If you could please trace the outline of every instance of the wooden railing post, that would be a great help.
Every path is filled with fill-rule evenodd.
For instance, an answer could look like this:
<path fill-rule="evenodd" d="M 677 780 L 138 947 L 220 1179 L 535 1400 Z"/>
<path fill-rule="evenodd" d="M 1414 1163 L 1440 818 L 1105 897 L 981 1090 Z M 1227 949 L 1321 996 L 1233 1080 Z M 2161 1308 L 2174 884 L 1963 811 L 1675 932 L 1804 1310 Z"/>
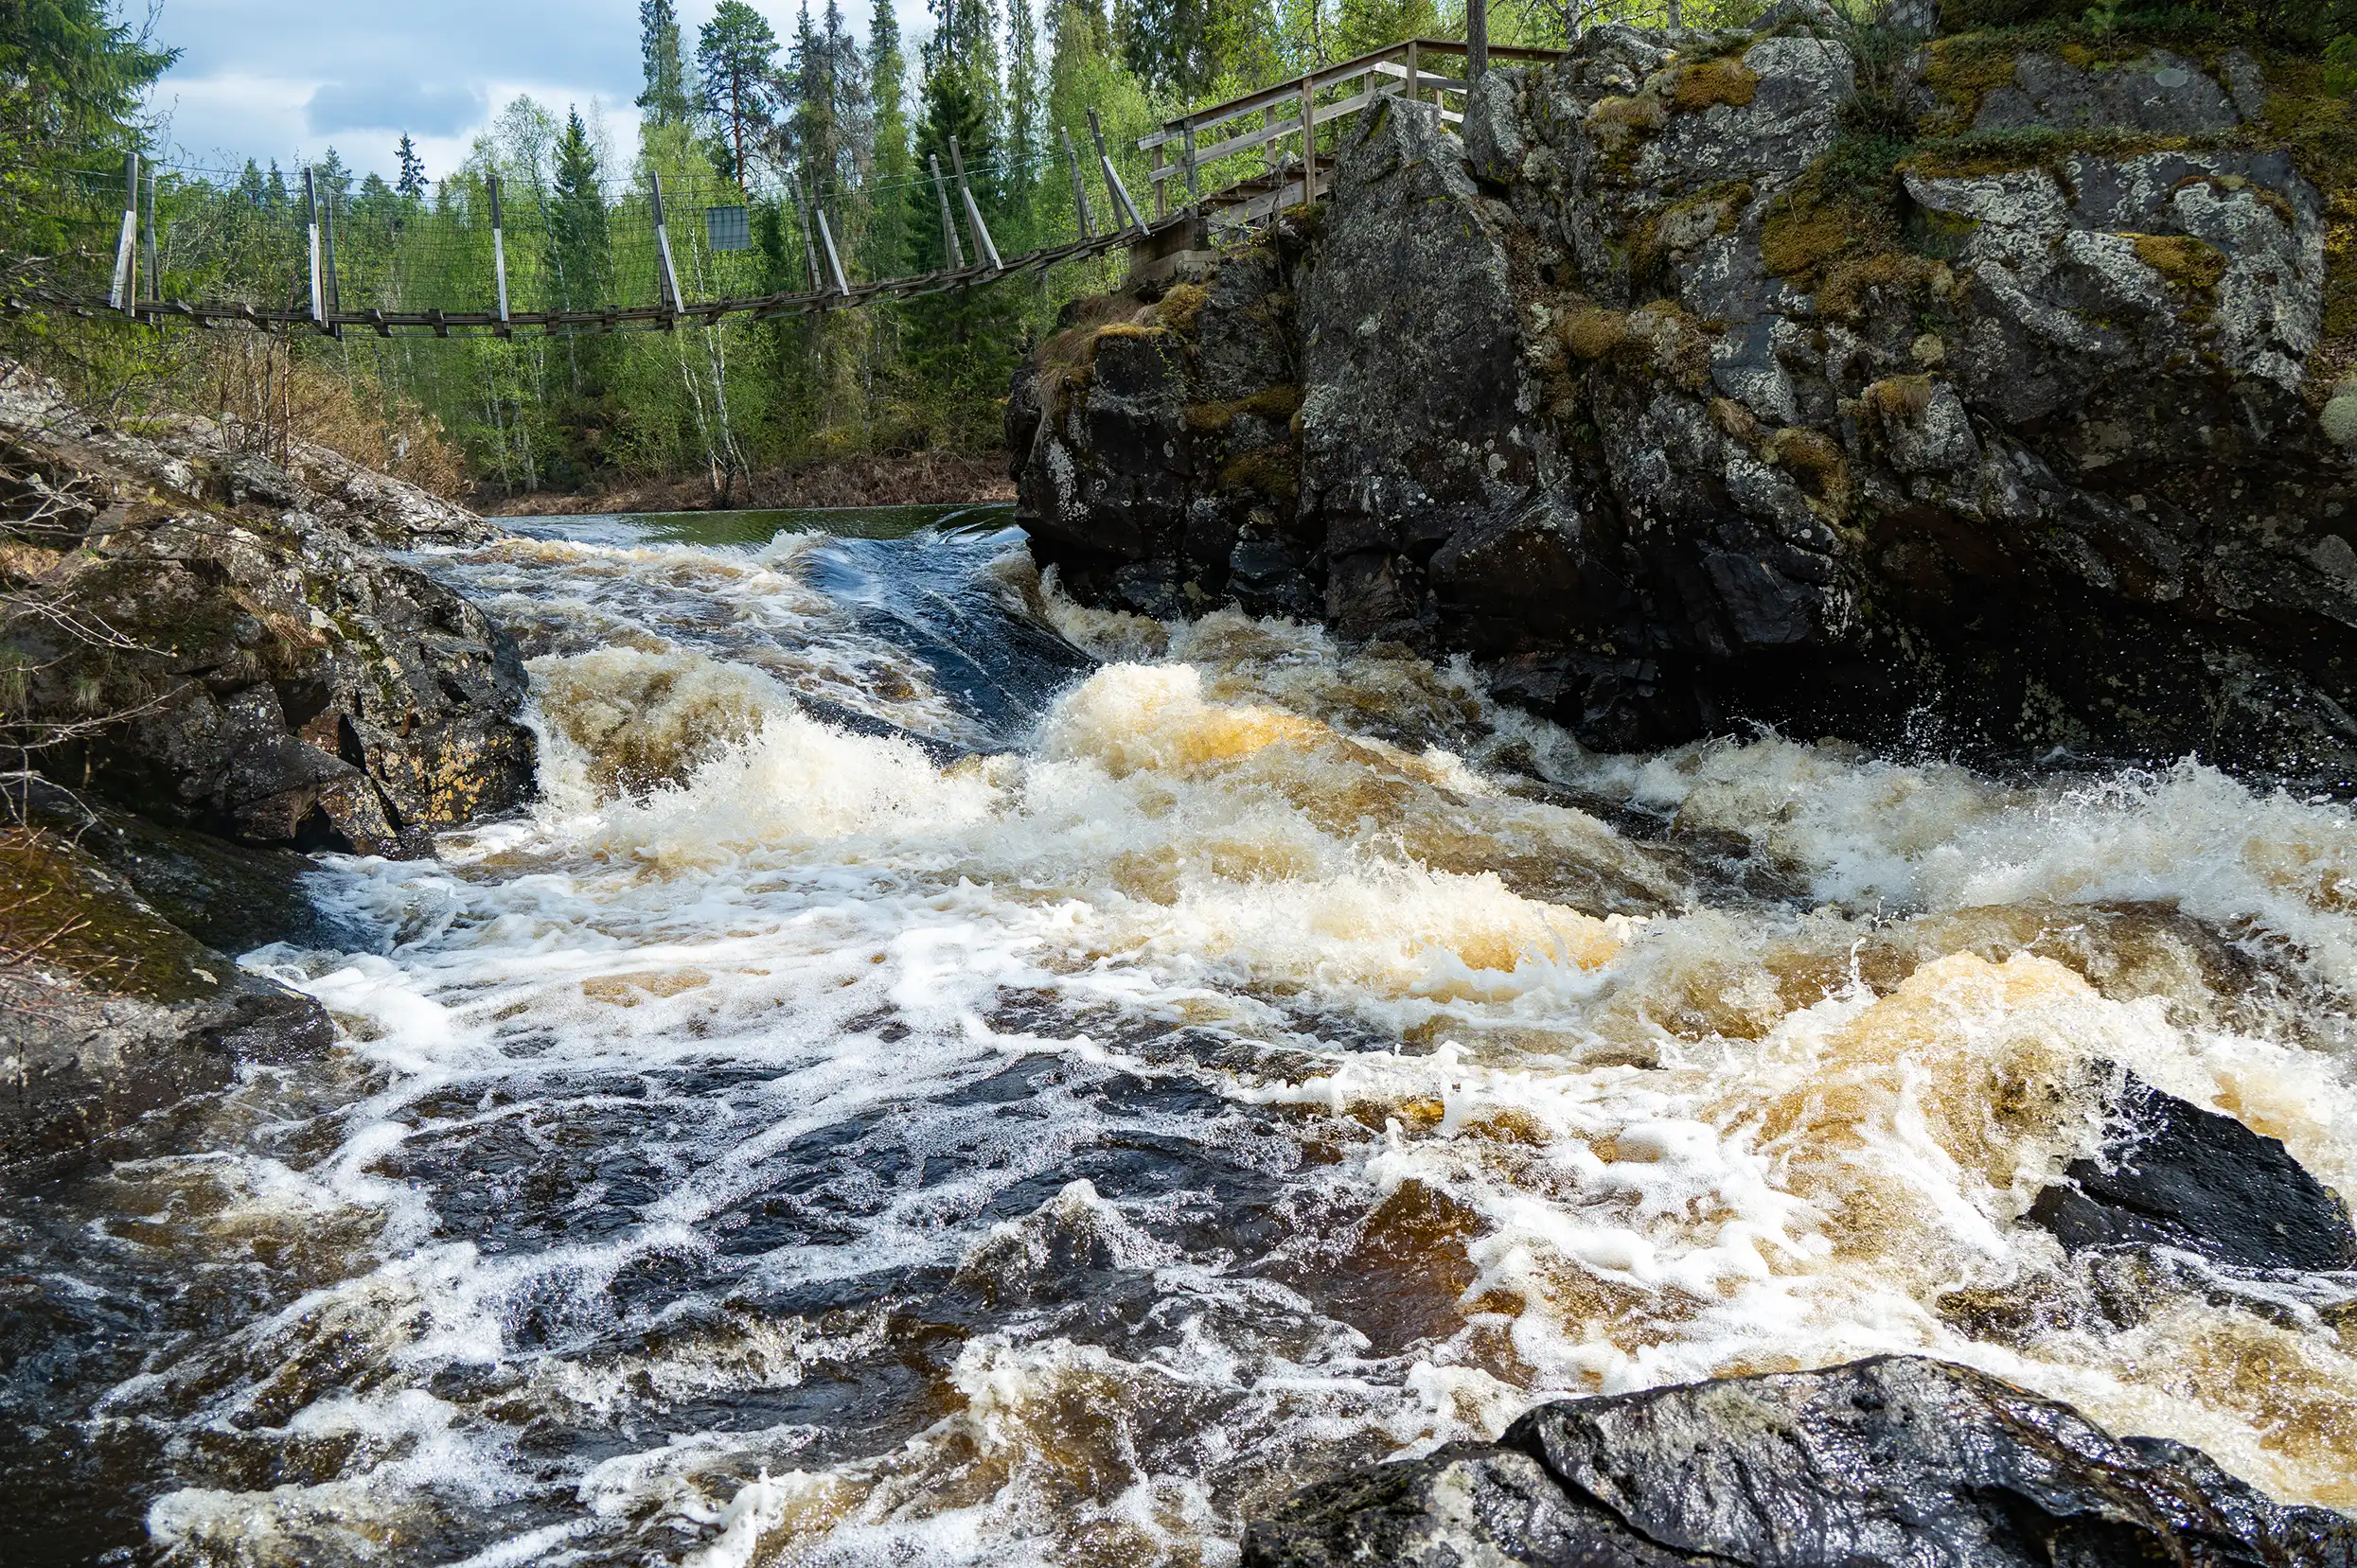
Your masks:
<path fill-rule="evenodd" d="M 822 204 L 816 208 L 817 220 L 825 254 L 838 295 L 848 296 L 851 291 Z"/>
<path fill-rule="evenodd" d="M 1191 120 L 1183 127 L 1183 152 L 1190 204 L 1199 204 L 1201 198 L 1198 167 L 1196 163 L 1195 128 Z"/>
<path fill-rule="evenodd" d="M 1108 200 L 1114 206 L 1117 216 L 1126 214 L 1126 227 L 1143 230 L 1147 226 L 1142 215 L 1122 183 L 1107 150 L 1099 114 L 1092 106 L 1088 112 L 1092 137 L 1103 175 L 1108 187 Z"/>
<path fill-rule="evenodd" d="M 969 226 L 981 255 L 994 272 L 1004 269 L 969 186 L 964 168 L 958 138 L 953 133 L 948 139 L 953 169 Z"/>
<path fill-rule="evenodd" d="M 1419 41 L 1411 38 L 1406 45 L 1404 92 L 1407 100 L 1412 103 L 1420 100 L 1420 90 L 1418 85 L 1419 66 Z"/>
<path fill-rule="evenodd" d="M 1082 239 L 1092 238 L 1091 225 L 1084 180 L 1075 147 L 1070 135 L 1068 127 L 1059 126 L 1059 132 L 1070 167 L 1075 208 L 1075 216 L 1078 237 Z"/>
<path fill-rule="evenodd" d="M 1165 166 L 1166 160 L 1163 141 L 1157 141 L 1151 151 L 1151 159 L 1149 183 L 1153 190 L 1158 222 L 1167 216 L 1166 193 L 1161 172 Z"/>
<path fill-rule="evenodd" d="M 310 317 L 313 325 L 324 331 L 327 326 L 326 291 L 323 273 L 322 215 L 315 168 L 307 165 L 303 172 L 306 204 L 310 272 Z"/>
<path fill-rule="evenodd" d="M 666 314 L 662 326 L 667 330 L 674 325 L 673 320 L 683 307 L 683 297 L 680 290 L 667 233 L 662 186 L 659 173 L 650 170 L 651 216 L 658 247 L 659 284 L 663 296 L 661 304 Z"/>
<path fill-rule="evenodd" d="M 159 302 L 163 299 L 162 274 L 158 261 L 158 244 L 156 204 L 156 176 L 151 167 L 144 172 L 144 198 L 145 211 L 142 228 L 143 260 L 149 297 Z"/>
<path fill-rule="evenodd" d="M 1303 160 L 1303 204 L 1314 203 L 1317 192 L 1315 160 L 1315 102 L 1313 78 L 1304 74 L 1300 82 L 1300 113 Z"/>
<path fill-rule="evenodd" d="M 487 177 L 497 300 L 498 326 L 495 329 L 496 335 L 505 337 L 509 335 L 510 304 L 504 239 L 504 215 L 501 199 L 499 176 L 494 171 Z"/>
<path fill-rule="evenodd" d="M 809 291 L 815 295 L 823 290 L 819 273 L 810 205 L 798 173 L 792 181 L 805 252 L 806 273 Z"/>
<path fill-rule="evenodd" d="M 936 189 L 945 252 L 945 265 L 953 271 L 963 271 L 966 265 L 964 252 L 957 234 L 944 179 L 937 155 L 928 154 L 931 177 Z"/>
<path fill-rule="evenodd" d="M 110 306 L 136 319 L 136 244 L 138 225 L 137 193 L 139 175 L 139 155 L 134 151 L 125 153 L 126 194 L 118 238 L 118 246 L 109 301 Z"/>

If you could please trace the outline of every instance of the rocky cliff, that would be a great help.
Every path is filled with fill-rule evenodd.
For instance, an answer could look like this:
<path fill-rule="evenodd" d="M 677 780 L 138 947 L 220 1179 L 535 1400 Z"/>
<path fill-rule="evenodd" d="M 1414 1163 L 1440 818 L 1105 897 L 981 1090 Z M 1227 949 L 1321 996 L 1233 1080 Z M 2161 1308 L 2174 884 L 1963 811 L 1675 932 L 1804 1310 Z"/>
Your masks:
<path fill-rule="evenodd" d="M 0 653 L 11 687 L 2 713 L 10 745 L 31 744 L 48 773 L 140 814 L 250 843 L 399 855 L 427 853 L 429 833 L 521 802 L 532 787 L 533 738 L 520 719 L 527 680 L 513 643 L 459 595 L 378 548 L 483 537 L 489 528 L 465 510 L 312 447 L 298 449 L 285 468 L 227 446 L 208 423 L 183 419 L 135 432 L 110 427 L 70 406 L 55 387 L 19 369 L 0 367 L 0 587 L 10 596 Z"/>
<path fill-rule="evenodd" d="M 526 678 L 513 643 L 462 597 L 381 549 L 480 539 L 492 530 L 462 508 L 298 442 L 282 467 L 238 449 L 208 422 L 174 419 L 125 431 L 74 408 L 51 383 L 0 361 L 0 739 L 13 766 L 0 777 L 0 1169 L 90 1140 L 233 1078 L 240 1062 L 278 1060 L 323 1048 L 333 1031 L 315 1002 L 241 971 L 226 952 L 308 933 L 300 850 L 430 854 L 432 831 L 520 803 L 533 786 L 534 742 L 522 718 Z"/>
<path fill-rule="evenodd" d="M 1007 418 L 1023 518 L 1039 555 L 1081 595 L 1163 615 L 1232 601 L 1257 612 L 1323 617 L 1346 636 L 1472 653 L 1496 687 L 1609 749 L 1657 745 L 1752 719 L 1873 741 L 1927 740 L 1978 754 L 2183 755 L 2342 782 L 2357 780 L 2356 384 L 2340 384 L 2357 345 L 2357 294 L 2329 220 L 2357 188 L 2357 128 L 2311 63 L 2243 48 L 2043 28 L 1924 39 L 1789 6 L 1755 32 L 1663 34 L 1600 26 L 1559 65 L 1493 72 L 1471 97 L 1461 135 L 1397 100 L 1351 121 L 1331 202 L 1287 213 L 1191 284 L 1083 302 L 1019 375 Z"/>

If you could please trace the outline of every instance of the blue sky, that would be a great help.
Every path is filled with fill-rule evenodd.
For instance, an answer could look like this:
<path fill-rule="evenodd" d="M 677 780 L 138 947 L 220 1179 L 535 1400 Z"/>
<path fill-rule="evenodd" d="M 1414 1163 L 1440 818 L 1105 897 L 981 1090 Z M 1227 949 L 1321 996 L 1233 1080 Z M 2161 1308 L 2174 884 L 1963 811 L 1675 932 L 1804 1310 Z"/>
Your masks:
<path fill-rule="evenodd" d="M 529 93 L 561 114 L 566 104 L 604 104 L 611 132 L 625 150 L 633 145 L 634 99 L 641 79 L 636 0 L 406 0 L 363 4 L 348 0 L 163 0 L 155 30 L 157 41 L 184 52 L 151 96 L 151 109 L 168 121 L 168 146 L 198 164 L 275 158 L 286 167 L 318 156 L 330 145 L 354 168 L 393 174 L 395 147 L 403 130 L 415 137 L 432 175 L 445 174 L 461 161 L 475 133 L 517 93 Z M 799 0 L 753 0 L 782 38 L 789 36 Z M 716 0 L 678 0 L 689 44 Z M 895 0 L 907 37 L 928 30 L 922 0 Z M 868 0 L 853 0 L 843 8 L 863 32 Z"/>

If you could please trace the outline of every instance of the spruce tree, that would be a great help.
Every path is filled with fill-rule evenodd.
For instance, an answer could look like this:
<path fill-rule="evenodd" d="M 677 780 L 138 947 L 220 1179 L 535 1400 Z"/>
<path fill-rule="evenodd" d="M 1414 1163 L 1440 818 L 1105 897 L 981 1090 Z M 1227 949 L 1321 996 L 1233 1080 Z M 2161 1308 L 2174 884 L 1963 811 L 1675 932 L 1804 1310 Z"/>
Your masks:
<path fill-rule="evenodd" d="M 412 138 L 405 132 L 401 136 L 397 150 L 398 176 L 394 188 L 403 197 L 412 201 L 421 200 L 427 188 L 428 182 L 423 164 L 415 148 Z"/>
<path fill-rule="evenodd" d="M 691 113 L 682 61 L 680 26 L 671 0 L 640 0 L 644 91 L 635 101 L 647 122 L 660 128 L 685 124 Z"/>
<path fill-rule="evenodd" d="M 1007 178 L 1002 181 L 1008 234 L 1001 238 L 1002 255 L 1028 249 L 1033 238 L 1032 195 L 1039 173 L 1044 144 L 1041 132 L 1044 105 L 1037 23 L 1029 0 L 1009 0 L 1004 149 Z"/>
<path fill-rule="evenodd" d="M 870 150 L 871 189 L 876 193 L 865 245 L 871 275 L 888 275 L 898 271 L 908 252 L 908 187 L 913 176 L 906 102 L 906 62 L 892 0 L 876 0 L 870 26 L 867 62 L 871 110 Z"/>

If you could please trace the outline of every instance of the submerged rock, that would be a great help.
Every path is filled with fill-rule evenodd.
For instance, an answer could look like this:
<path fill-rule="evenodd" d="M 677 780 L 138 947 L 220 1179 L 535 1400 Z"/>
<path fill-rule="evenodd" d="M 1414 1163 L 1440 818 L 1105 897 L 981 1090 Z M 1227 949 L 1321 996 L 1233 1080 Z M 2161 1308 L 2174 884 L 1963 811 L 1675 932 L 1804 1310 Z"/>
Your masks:
<path fill-rule="evenodd" d="M 2280 1141 L 2254 1132 L 2232 1118 L 2200 1109 L 2131 1077 L 2112 1109 L 2112 1133 L 2097 1158 L 2075 1160 L 2065 1170 L 2065 1181 L 2043 1190 L 2029 1214 L 2073 1251 L 2098 1247 L 2159 1246 L 2180 1249 L 2219 1263 L 2252 1269 L 2313 1272 L 2357 1269 L 2357 1235 L 2343 1201 L 2294 1160 Z"/>
<path fill-rule="evenodd" d="M 254 456 L 205 446 L 204 427 L 179 421 L 151 438 L 107 428 L 66 404 L 56 388 L 18 369 L 0 367 L 0 573 L 12 596 L 0 642 L 22 684 L 2 715 L 53 773 L 144 815 L 252 843 L 398 855 L 429 853 L 431 831 L 519 803 L 532 789 L 534 746 L 522 715 L 527 679 L 512 642 L 462 597 L 375 546 L 480 536 L 487 525 L 416 488 L 312 451 L 297 467 L 331 490 L 318 490 Z"/>
<path fill-rule="evenodd" d="M 1331 203 L 1285 215 L 1196 285 L 1084 303 L 1019 376 L 1007 418 L 1023 523 L 1075 593 L 1161 615 L 1232 601 L 1259 613 L 1317 613 L 1344 635 L 1475 656 L 1497 690 L 1611 749 L 1656 746 L 1753 719 L 1876 742 L 1931 722 L 1966 749 L 2221 757 L 2257 767 L 2357 781 L 2357 419 L 2329 383 L 2352 344 L 2326 314 L 2325 192 L 2347 181 L 2267 117 L 2303 79 L 2235 49 L 2210 65 L 2139 43 L 2045 54 L 1994 36 L 1925 43 L 1899 74 L 1859 68 L 1844 26 L 1788 6 L 1762 32 L 1662 34 L 1602 26 L 1557 65 L 1495 71 L 1468 99 L 1461 142 L 1422 108 L 1382 103 L 1349 122 Z"/>
<path fill-rule="evenodd" d="M 1914 1568 L 2054 1568 L 2054 1564 L 2236 1564 L 2341 1568 L 2357 1561 L 2357 1523 L 2327 1509 L 2279 1505 L 2230 1476 L 2200 1452 L 2165 1439 L 2111 1436 L 2068 1407 L 1965 1367 L 1895 1355 L 1814 1372 L 1746 1377 L 1545 1405 L 1521 1418 L 1497 1445 L 1457 1445 L 1420 1461 L 1373 1467 L 1306 1488 L 1246 1531 L 1247 1568 L 1330 1568 L 1376 1562 L 1455 1568 L 1499 1564 L 1840 1568 L 1900 1562 Z"/>

